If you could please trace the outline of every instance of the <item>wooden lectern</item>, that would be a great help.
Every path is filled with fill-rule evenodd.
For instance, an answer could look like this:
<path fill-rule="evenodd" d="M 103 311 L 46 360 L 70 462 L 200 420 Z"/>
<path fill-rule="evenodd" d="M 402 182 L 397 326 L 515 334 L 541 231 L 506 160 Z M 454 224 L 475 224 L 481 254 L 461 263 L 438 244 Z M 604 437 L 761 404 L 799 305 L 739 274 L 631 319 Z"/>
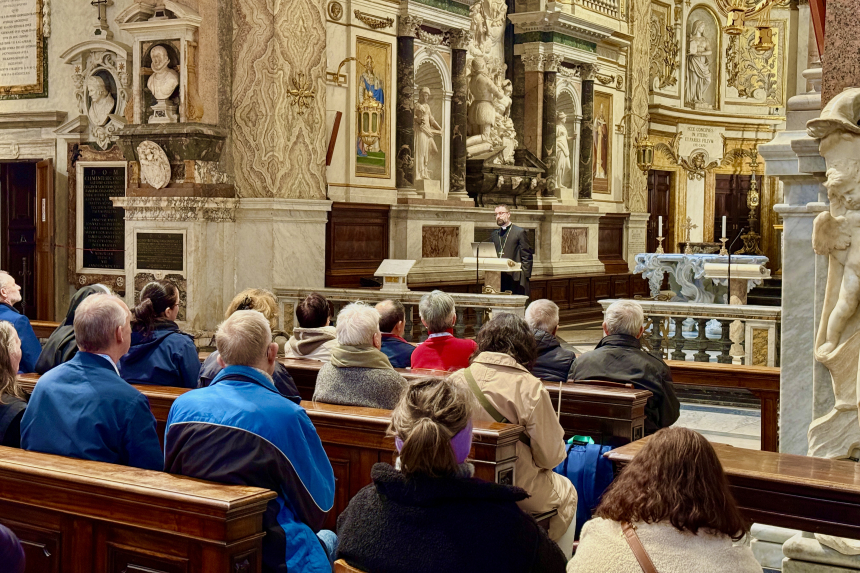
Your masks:
<path fill-rule="evenodd" d="M 501 272 L 521 272 L 521 263 L 517 263 L 510 259 L 493 257 L 474 256 L 472 257 L 467 257 L 463 259 L 464 266 L 469 270 L 475 269 L 477 275 L 480 271 L 484 271 L 484 285 L 482 290 L 483 294 L 504 294 L 501 290 Z M 477 250 L 479 255 L 484 254 L 483 250 Z M 506 290 L 506 294 L 512 294 L 512 293 Z"/>

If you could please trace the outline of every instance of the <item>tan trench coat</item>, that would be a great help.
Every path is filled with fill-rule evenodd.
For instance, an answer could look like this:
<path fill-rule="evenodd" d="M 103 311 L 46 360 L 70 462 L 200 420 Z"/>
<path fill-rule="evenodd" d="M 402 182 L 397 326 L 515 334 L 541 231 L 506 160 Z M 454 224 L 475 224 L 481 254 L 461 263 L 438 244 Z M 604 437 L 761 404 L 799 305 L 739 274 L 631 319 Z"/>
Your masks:
<path fill-rule="evenodd" d="M 532 497 L 518 503 L 522 510 L 532 513 L 541 513 L 557 508 L 559 514 L 550 521 L 549 535 L 554 540 L 560 539 L 575 518 L 577 498 L 576 490 L 568 479 L 552 471 L 565 457 L 564 431 L 559 422 L 549 394 L 540 381 L 508 355 L 494 352 L 483 352 L 474 359 L 470 368 L 477 384 L 488 400 L 510 423 L 523 425 L 531 441 L 531 447 L 517 441 L 517 459 L 515 467 L 515 485 L 527 491 Z M 495 420 L 478 404 L 474 416 L 475 420 L 491 422 Z M 453 374 L 455 379 L 467 386 L 463 369 Z"/>

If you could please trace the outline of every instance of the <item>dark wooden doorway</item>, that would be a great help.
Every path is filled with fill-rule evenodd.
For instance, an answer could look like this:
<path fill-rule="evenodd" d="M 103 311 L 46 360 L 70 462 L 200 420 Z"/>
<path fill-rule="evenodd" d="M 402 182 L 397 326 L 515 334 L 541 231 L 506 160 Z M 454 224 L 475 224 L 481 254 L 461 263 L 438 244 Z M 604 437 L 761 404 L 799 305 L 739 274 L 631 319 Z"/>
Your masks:
<path fill-rule="evenodd" d="M 22 288 L 22 299 L 17 308 L 32 320 L 55 320 L 54 311 L 53 200 L 53 160 L 38 161 L 0 162 L 0 268 L 8 272 Z"/>
<path fill-rule="evenodd" d="M 671 171 L 652 170 L 648 171 L 648 209 L 650 216 L 647 226 L 647 252 L 651 253 L 655 252 L 658 245 L 658 217 L 662 216 L 664 239 L 662 244 L 665 252 L 674 252 L 674 235 L 670 218 L 671 206 Z"/>
<path fill-rule="evenodd" d="M 742 227 L 749 231 L 748 221 L 749 215 L 749 209 L 747 205 L 747 197 L 750 187 L 751 175 L 723 174 L 716 174 L 715 181 L 714 234 L 713 240 L 718 243 L 722 233 L 722 217 L 726 215 L 727 221 L 726 235 L 728 239 L 727 248 L 738 235 Z M 732 249 L 733 253 L 743 248 L 743 240 L 737 240 Z"/>

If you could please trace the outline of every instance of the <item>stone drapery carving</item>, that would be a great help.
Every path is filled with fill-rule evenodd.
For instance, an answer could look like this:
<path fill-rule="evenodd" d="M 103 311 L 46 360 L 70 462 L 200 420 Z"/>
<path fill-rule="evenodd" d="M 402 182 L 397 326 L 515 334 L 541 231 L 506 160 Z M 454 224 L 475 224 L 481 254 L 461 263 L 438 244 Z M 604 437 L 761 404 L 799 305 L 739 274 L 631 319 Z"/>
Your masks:
<path fill-rule="evenodd" d="M 691 25 L 688 41 L 686 84 L 687 103 L 696 106 L 708 106 L 707 97 L 707 91 L 712 81 L 711 66 L 710 59 L 712 55 L 711 41 L 704 36 L 705 24 L 702 20 L 695 20 Z"/>
<path fill-rule="evenodd" d="M 820 140 L 819 151 L 826 161 L 827 171 L 826 186 L 830 203 L 829 210 L 819 213 L 814 221 L 812 239 L 814 251 L 829 258 L 828 274 L 820 322 L 815 342 L 815 359 L 825 365 L 831 373 L 835 402 L 833 409 L 825 415 L 813 421 L 808 431 L 809 455 L 838 459 L 856 457 L 860 442 L 860 422 L 858 418 L 857 382 L 860 351 L 860 315 L 857 311 L 860 298 L 860 164 L 856 152 L 860 143 L 860 127 L 856 124 L 860 117 L 860 88 L 852 88 L 844 91 L 831 100 L 822 111 L 821 116 L 808 122 L 807 131 L 810 136 Z"/>
<path fill-rule="evenodd" d="M 658 14 L 652 13 L 650 29 L 651 54 L 650 69 L 650 78 L 654 89 L 662 89 L 675 86 L 677 82 L 677 73 L 679 65 L 680 44 L 676 38 L 674 26 L 665 24 Z"/>
<path fill-rule="evenodd" d="M 169 183 L 171 175 L 171 167 L 168 159 L 163 149 L 155 143 L 151 141 L 143 141 L 137 148 L 138 154 L 140 161 L 140 173 L 142 182 L 146 183 L 156 189 L 160 189 L 164 187 Z"/>

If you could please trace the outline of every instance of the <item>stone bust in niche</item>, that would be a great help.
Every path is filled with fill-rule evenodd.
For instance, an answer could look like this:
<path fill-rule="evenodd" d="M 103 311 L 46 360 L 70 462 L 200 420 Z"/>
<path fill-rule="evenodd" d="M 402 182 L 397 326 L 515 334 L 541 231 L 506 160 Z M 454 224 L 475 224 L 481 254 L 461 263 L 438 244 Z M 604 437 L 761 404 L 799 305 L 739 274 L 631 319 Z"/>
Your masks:
<path fill-rule="evenodd" d="M 102 126 L 108 121 L 109 115 L 113 112 L 115 105 L 115 100 L 110 91 L 104 79 L 98 75 L 92 75 L 87 80 L 87 89 L 90 100 L 87 114 L 90 122 L 95 126 Z"/>
<path fill-rule="evenodd" d="M 166 49 L 162 46 L 155 46 L 151 52 L 151 68 L 153 72 L 147 82 L 147 87 L 157 100 L 162 101 L 166 100 L 171 97 L 176 88 L 179 83 L 179 74 L 174 70 L 169 67 L 169 58 Z"/>

